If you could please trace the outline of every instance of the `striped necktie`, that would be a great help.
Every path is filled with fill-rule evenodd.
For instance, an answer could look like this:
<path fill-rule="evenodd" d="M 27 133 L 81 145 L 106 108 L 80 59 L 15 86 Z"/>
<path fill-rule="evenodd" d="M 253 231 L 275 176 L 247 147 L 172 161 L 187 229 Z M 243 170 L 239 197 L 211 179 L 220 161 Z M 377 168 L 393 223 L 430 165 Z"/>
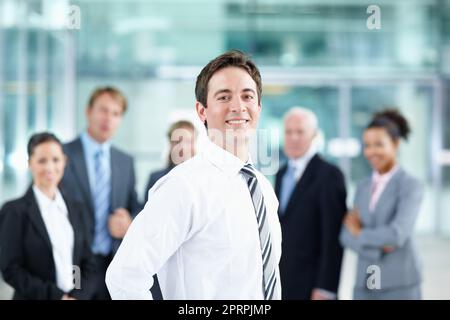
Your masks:
<path fill-rule="evenodd" d="M 276 272 L 276 260 L 275 255 L 272 249 L 272 242 L 265 203 L 264 202 L 264 198 L 256 176 L 254 167 L 250 164 L 246 164 L 240 171 L 246 179 L 254 207 L 258 225 L 259 227 L 259 231 L 260 245 L 262 254 L 263 274 L 263 282 L 262 287 L 265 300 L 272 300 L 273 298 L 275 288 L 277 279 Z"/>

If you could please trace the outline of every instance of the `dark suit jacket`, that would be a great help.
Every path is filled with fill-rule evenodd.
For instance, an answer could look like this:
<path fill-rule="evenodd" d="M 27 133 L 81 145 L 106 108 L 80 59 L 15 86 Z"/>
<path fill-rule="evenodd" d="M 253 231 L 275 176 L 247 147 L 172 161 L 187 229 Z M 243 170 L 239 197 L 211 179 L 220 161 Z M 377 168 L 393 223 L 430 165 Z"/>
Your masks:
<path fill-rule="evenodd" d="M 174 168 L 174 166 L 169 166 L 165 168 L 151 173 L 145 190 L 145 204 L 148 200 L 148 192 L 158 180 L 167 174 L 170 170 Z"/>
<path fill-rule="evenodd" d="M 0 233 L 0 266 L 5 281 L 16 290 L 13 299 L 17 300 L 28 299 L 38 300 L 45 299 L 60 299 L 65 293 L 56 286 L 56 272 L 50 239 L 31 186 L 23 197 L 6 203 L 1 210 L 2 222 Z M 94 289 L 92 279 L 96 272 L 95 265 L 88 241 L 87 230 L 81 218 L 83 209 L 82 204 L 75 202 L 63 195 L 68 211 L 69 219 L 74 231 L 73 264 L 79 267 L 81 272 L 81 289 L 74 289 L 69 294 L 78 299 L 90 299 Z"/>
<path fill-rule="evenodd" d="M 315 155 L 310 161 L 293 191 L 285 212 L 280 218 L 280 222 L 282 230 L 282 255 L 280 263 L 280 271 L 283 299 L 310 299 L 312 288 L 320 288 L 337 293 L 343 251 L 338 239 L 343 217 L 346 212 L 346 190 L 343 175 L 339 169 L 323 160 L 319 155 Z M 284 165 L 278 172 L 276 176 L 275 191 L 279 199 L 282 178 L 288 166 Z"/>
<path fill-rule="evenodd" d="M 89 229 L 90 243 L 93 241 L 95 230 L 95 221 L 94 204 L 92 199 L 86 162 L 82 143 L 80 137 L 64 146 L 64 151 L 68 158 L 68 163 L 60 186 L 62 190 L 84 204 L 88 209 L 85 217 Z M 112 211 L 121 207 L 127 209 L 133 217 L 140 211 L 141 207 L 137 199 L 137 195 L 135 189 L 135 175 L 133 161 L 132 157 L 114 147 L 111 147 L 111 179 L 112 183 L 111 196 L 111 207 Z M 113 253 L 117 250 L 121 240 L 117 238 L 113 244 Z"/>

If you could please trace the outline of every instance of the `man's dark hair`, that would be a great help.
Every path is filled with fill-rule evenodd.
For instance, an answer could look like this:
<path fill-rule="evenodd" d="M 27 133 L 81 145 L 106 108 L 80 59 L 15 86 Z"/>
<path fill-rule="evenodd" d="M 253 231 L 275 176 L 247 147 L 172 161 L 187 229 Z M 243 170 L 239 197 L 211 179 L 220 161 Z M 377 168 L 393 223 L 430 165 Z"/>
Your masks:
<path fill-rule="evenodd" d="M 261 100 L 262 88 L 261 76 L 259 71 L 255 64 L 251 61 L 249 56 L 238 50 L 231 50 L 210 61 L 201 71 L 197 78 L 195 89 L 196 100 L 202 104 L 206 109 L 207 105 L 208 83 L 215 72 L 227 67 L 236 67 L 241 68 L 248 72 L 248 73 L 256 83 L 258 98 L 258 104 Z"/>
<path fill-rule="evenodd" d="M 48 142 L 54 142 L 61 146 L 62 148 L 62 144 L 60 140 L 53 134 L 49 132 L 40 132 L 42 133 L 37 133 L 32 135 L 28 142 L 27 149 L 29 159 L 32 155 L 36 147 L 41 144 Z"/>

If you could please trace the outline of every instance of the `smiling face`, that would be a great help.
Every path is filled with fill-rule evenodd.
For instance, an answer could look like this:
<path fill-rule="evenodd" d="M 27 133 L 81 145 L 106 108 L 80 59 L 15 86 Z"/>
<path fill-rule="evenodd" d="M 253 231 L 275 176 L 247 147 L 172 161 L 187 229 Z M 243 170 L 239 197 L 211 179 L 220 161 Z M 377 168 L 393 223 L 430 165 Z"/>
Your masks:
<path fill-rule="evenodd" d="M 33 178 L 34 184 L 38 187 L 43 190 L 54 188 L 56 188 L 62 178 L 66 161 L 61 145 L 53 141 L 45 142 L 38 145 L 34 148 L 29 160 L 29 165 Z"/>
<path fill-rule="evenodd" d="M 216 135 L 220 135 L 228 141 L 230 138 L 240 144 L 246 142 L 251 134 L 256 129 L 261 109 L 258 99 L 256 83 L 248 73 L 244 69 L 236 67 L 226 67 L 215 72 L 208 82 L 207 103 L 206 107 L 199 102 L 196 103 L 197 112 L 202 122 L 207 122 L 209 136 Z"/>
<path fill-rule="evenodd" d="M 387 172 L 395 166 L 398 148 L 399 144 L 399 140 L 393 140 L 386 130 L 387 129 L 382 128 L 374 127 L 365 130 L 363 138 L 364 142 L 364 154 L 366 158 L 374 170 L 382 174 Z"/>

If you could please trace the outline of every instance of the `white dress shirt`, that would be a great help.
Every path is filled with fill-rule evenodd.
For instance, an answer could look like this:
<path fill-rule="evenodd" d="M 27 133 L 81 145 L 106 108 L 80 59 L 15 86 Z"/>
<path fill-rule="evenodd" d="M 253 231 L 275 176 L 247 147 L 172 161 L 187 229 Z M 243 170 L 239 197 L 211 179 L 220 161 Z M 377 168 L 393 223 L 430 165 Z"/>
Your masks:
<path fill-rule="evenodd" d="M 245 178 L 239 171 L 245 163 L 233 155 L 207 140 L 199 154 L 174 168 L 171 172 L 159 180 L 149 191 L 149 199 L 144 208 L 133 221 L 106 274 L 106 283 L 113 299 L 152 299 L 150 289 L 153 284 L 152 276 L 157 272 L 163 299 L 264 299 L 262 288 L 263 275 L 262 258 L 256 215 Z M 265 201 L 272 240 L 272 244 L 277 263 L 281 256 L 281 231 L 277 214 L 278 202 L 271 185 L 259 171 L 257 176 Z M 274 294 L 274 299 L 282 299 L 278 266 L 277 275 L 278 279 Z"/>
<path fill-rule="evenodd" d="M 74 288 L 73 269 L 73 257 L 74 235 L 73 229 L 68 217 L 68 211 L 61 193 L 57 189 L 55 199 L 51 199 L 41 191 L 37 186 L 33 185 L 33 191 L 49 237 L 52 246 L 52 250 L 56 273 L 56 284 L 58 288 L 65 292 L 69 292 Z"/>

